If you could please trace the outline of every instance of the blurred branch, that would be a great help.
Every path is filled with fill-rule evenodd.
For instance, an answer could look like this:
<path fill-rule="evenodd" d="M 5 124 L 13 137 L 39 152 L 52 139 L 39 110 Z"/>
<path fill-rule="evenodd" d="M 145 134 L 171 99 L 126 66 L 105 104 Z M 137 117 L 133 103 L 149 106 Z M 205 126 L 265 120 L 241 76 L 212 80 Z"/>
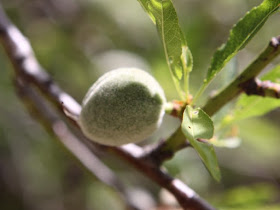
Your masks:
<path fill-rule="evenodd" d="M 280 36 L 271 39 L 268 45 L 265 49 L 247 68 L 235 79 L 223 90 L 215 96 L 209 99 L 203 109 L 207 113 L 211 116 L 219 110 L 232 99 L 239 95 L 242 91 L 246 91 L 247 84 L 251 82 L 270 62 L 280 54 Z"/>
<path fill-rule="evenodd" d="M 270 81 L 262 81 L 258 79 L 252 79 L 250 82 L 246 83 L 246 87 L 244 87 L 244 92 L 248 95 L 257 95 L 265 97 L 278 98 L 279 100 L 280 96 L 280 84 L 274 83 Z"/>
<path fill-rule="evenodd" d="M 40 65 L 36 59 L 30 44 L 29 42 L 21 33 L 10 21 L 6 16 L 0 4 L 0 37 L 8 55 L 11 60 L 14 67 L 15 72 L 19 75 L 25 80 L 29 82 L 33 83 L 55 104 L 61 109 L 62 109 L 61 103 L 63 102 L 69 111 L 77 116 L 79 115 L 81 109 L 79 104 L 69 95 L 63 91 L 61 89 L 52 79 Z"/>
<path fill-rule="evenodd" d="M 40 122 L 49 133 L 53 133 L 62 144 L 81 162 L 83 166 L 102 182 L 113 188 L 118 191 L 126 202 L 129 209 L 139 209 L 134 206 L 130 200 L 127 200 L 128 197 L 124 187 L 120 181 L 110 169 L 106 166 L 81 142 L 70 131 L 67 126 L 51 108 L 47 105 L 42 96 L 37 93 L 31 86 L 26 83 L 18 76 L 15 81 L 15 85 L 17 90 L 18 96 L 22 99 L 28 111 L 34 118 Z"/>
<path fill-rule="evenodd" d="M 81 108 L 79 104 L 69 95 L 62 90 L 58 85 L 54 83 L 50 77 L 39 64 L 35 57 L 31 47 L 28 41 L 14 25 L 10 23 L 0 5 L 0 37 L 14 67 L 16 74 L 26 84 L 30 83 L 34 85 L 52 102 L 58 107 L 62 114 L 65 108 L 77 117 L 79 115 Z M 57 118 L 55 119 L 48 119 L 47 125 L 57 136 L 69 144 L 69 149 L 75 149 L 72 144 L 79 144 L 82 148 L 91 150 L 91 152 L 96 149 L 113 153 L 120 157 L 124 160 L 129 163 L 145 175 L 162 187 L 168 190 L 173 194 L 184 209 L 214 209 L 208 203 L 203 200 L 191 189 L 178 179 L 174 179 L 156 165 L 155 165 L 153 161 L 144 160 L 140 158 L 144 151 L 139 147 L 135 145 L 129 145 L 118 148 L 99 145 L 85 138 L 81 138 L 83 143 L 79 142 L 72 134 L 62 120 Z M 80 151 L 75 151 L 74 155 L 81 157 Z M 46 111 L 39 109 L 40 113 L 42 114 Z M 87 166 L 88 162 L 84 164 Z"/>

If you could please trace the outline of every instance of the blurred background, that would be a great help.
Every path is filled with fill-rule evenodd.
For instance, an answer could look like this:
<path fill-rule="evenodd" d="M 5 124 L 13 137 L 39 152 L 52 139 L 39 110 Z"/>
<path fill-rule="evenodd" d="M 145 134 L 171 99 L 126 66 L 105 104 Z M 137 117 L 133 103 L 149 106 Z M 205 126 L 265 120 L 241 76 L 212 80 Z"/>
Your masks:
<path fill-rule="evenodd" d="M 29 39 L 33 47 L 38 60 L 60 86 L 80 102 L 90 85 L 103 73 L 115 68 L 132 66 L 141 68 L 151 73 L 164 88 L 168 100 L 178 99 L 178 96 L 172 83 L 161 44 L 155 27 L 136 0 L 0 0 L 10 18 Z M 103 184 L 87 172 L 71 154 L 26 113 L 25 108 L 17 97 L 12 81 L 14 71 L 1 45 L 0 50 L 0 209 L 11 210 L 48 210 L 69 210 L 84 209 L 91 210 L 124 209 L 124 204 L 120 196 L 112 189 Z M 181 151 L 171 160 L 164 165 L 172 175 L 181 179 L 208 201 L 219 209 L 234 209 L 238 210 L 253 209 L 280 209 L 280 167 L 279 163 L 280 153 L 280 110 L 278 109 L 262 117 L 244 120 L 235 125 L 242 141 L 240 147 L 232 149 L 217 148 L 217 153 L 223 177 L 221 183 L 216 183 L 209 175 L 195 152 L 191 148 Z M 262 0 L 173 0 L 183 30 L 194 58 L 194 69 L 191 75 L 191 92 L 194 93 L 201 85 L 213 52 L 227 39 L 229 30 L 235 22 L 254 6 L 260 4 Z M 133 169 L 119 161 L 109 157 L 105 159 L 109 165 L 125 183 L 133 199 L 145 205 L 145 209 L 152 209 L 173 201 L 168 194 Z M 279 25 L 279 12 L 271 17 L 250 44 L 235 57 L 209 88 L 201 102 L 202 103 L 212 91 L 222 88 L 256 56 L 267 44 L 272 37 L 280 34 Z M 169 135 L 176 129 L 180 122 L 166 115 L 162 128 L 149 139 L 153 141 Z"/>

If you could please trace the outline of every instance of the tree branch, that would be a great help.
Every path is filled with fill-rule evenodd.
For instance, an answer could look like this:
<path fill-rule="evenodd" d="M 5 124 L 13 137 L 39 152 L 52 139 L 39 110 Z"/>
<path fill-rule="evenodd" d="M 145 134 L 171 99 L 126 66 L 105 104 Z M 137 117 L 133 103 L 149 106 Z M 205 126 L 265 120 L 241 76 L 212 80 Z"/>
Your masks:
<path fill-rule="evenodd" d="M 58 85 L 54 83 L 50 77 L 39 64 L 35 57 L 31 47 L 28 41 L 20 32 L 16 27 L 12 25 L 4 13 L 0 5 L 0 36 L 4 46 L 14 67 L 16 74 L 20 76 L 21 79 L 27 83 L 30 83 L 36 86 L 43 94 L 47 95 L 49 100 L 53 102 L 64 115 L 63 109 L 65 108 L 69 111 L 77 116 L 79 115 L 81 108 L 79 104 L 69 95 L 62 90 Z M 133 166 L 146 176 L 158 184 L 172 193 L 184 209 L 214 209 L 208 203 L 203 200 L 191 189 L 179 180 L 175 179 L 170 176 L 151 161 L 141 159 L 140 157 L 145 152 L 141 148 L 135 145 L 131 145 L 120 147 L 109 147 L 96 144 L 86 138 L 82 138 L 83 143 L 92 151 L 92 148 L 113 153 Z M 53 132 L 58 132 L 57 129 L 62 131 L 68 127 L 62 126 L 65 124 L 59 124 L 63 121 L 61 120 L 54 126 L 53 124 L 49 125 L 53 128 Z M 60 134 L 56 133 L 60 138 L 65 136 L 64 132 Z M 74 138 L 68 138 L 70 142 Z M 60 105 L 63 103 L 64 108 Z"/>
<path fill-rule="evenodd" d="M 232 99 L 237 96 L 243 91 L 247 93 L 248 95 L 252 94 L 270 97 L 279 98 L 280 92 L 280 88 L 278 84 L 275 84 L 268 81 L 262 82 L 254 78 L 264 69 L 266 65 L 270 63 L 274 58 L 280 54 L 280 36 L 271 39 L 270 43 L 262 53 L 240 74 L 234 81 L 218 94 L 214 97 L 210 99 L 202 109 L 210 116 L 214 114 L 227 103 Z M 161 158 L 157 161 L 160 163 L 163 161 L 172 157 L 176 151 L 186 147 L 188 144 L 184 135 L 182 135 L 181 127 L 179 127 L 171 137 L 164 142 L 162 142 L 153 148 L 145 157 L 153 157 L 158 154 L 167 154 Z M 174 107 L 171 111 L 170 114 L 179 118 L 181 118 L 185 107 L 184 108 L 184 104 L 177 103 L 173 103 Z"/>
<path fill-rule="evenodd" d="M 280 99 L 280 84 L 274 83 L 270 81 L 262 81 L 258 79 L 254 79 L 252 80 L 245 85 L 247 86 L 243 88 L 245 93 L 248 95 L 258 95 L 264 97 L 268 97 Z"/>
<path fill-rule="evenodd" d="M 26 83 L 20 77 L 16 77 L 15 84 L 17 91 L 18 95 L 22 100 L 26 106 L 29 113 L 43 125 L 45 129 L 54 134 L 55 136 L 64 146 L 66 148 L 81 162 L 83 166 L 97 178 L 102 182 L 118 191 L 126 203 L 128 209 L 139 209 L 134 206 L 133 202 L 128 199 L 127 193 L 124 186 L 111 170 L 105 165 L 82 143 L 73 135 L 66 125 L 52 109 L 48 106 L 44 100 L 31 86 Z"/>
<path fill-rule="evenodd" d="M 178 151 L 184 148 L 189 147 L 191 146 L 182 132 L 180 126 L 168 139 L 160 141 L 160 142 L 148 147 L 144 148 L 145 152 L 142 157 L 142 159 L 148 159 L 158 165 L 160 165 L 165 161 L 172 158 L 176 153 Z"/>
<path fill-rule="evenodd" d="M 270 42 L 266 48 L 248 67 L 235 79 L 223 90 L 215 96 L 209 99 L 206 104 L 203 108 L 203 110 L 211 116 L 221 109 L 224 105 L 237 96 L 243 91 L 244 91 L 244 87 L 246 87 L 248 82 L 250 83 L 272 60 L 280 54 L 280 36 L 272 38 Z"/>

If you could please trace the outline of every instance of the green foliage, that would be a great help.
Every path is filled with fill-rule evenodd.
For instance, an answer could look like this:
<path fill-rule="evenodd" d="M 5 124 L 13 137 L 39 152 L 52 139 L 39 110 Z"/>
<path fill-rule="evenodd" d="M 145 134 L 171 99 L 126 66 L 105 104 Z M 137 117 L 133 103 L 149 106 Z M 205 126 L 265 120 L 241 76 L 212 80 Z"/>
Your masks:
<path fill-rule="evenodd" d="M 203 80 L 201 76 L 208 65 L 207 61 L 215 47 L 219 45 L 219 41 L 223 39 L 224 28 L 230 28 L 236 18 L 253 5 L 257 5 L 261 0 L 239 1 L 200 1 L 189 1 L 179 0 L 175 2 L 183 18 L 180 27 L 176 12 L 170 0 L 141 0 L 135 1 L 125 0 L 121 3 L 115 0 L 87 2 L 78 1 L 65 5 L 59 0 L 57 5 L 43 4 L 35 7 L 29 0 L 23 0 L 21 4 L 12 4 L 7 1 L 1 2 L 17 26 L 21 28 L 29 39 L 41 64 L 63 88 L 80 100 L 87 87 L 106 69 L 95 64 L 101 55 L 113 49 L 121 50 L 129 54 L 136 55 L 151 64 L 151 70 L 162 85 L 170 100 L 177 97 L 176 92 L 171 84 L 173 80 L 182 99 Z M 217 119 L 215 135 L 212 139 L 213 125 L 207 117 L 201 121 L 187 115 L 188 110 L 197 110 L 189 106 L 185 111 L 182 129 L 190 142 L 212 175 L 219 177 L 217 161 L 213 147 L 236 147 L 241 138 L 243 142 L 242 147 L 232 150 L 218 149 L 223 176 L 223 187 L 211 184 L 212 180 L 199 160 L 193 159 L 194 151 L 178 152 L 172 160 L 168 161 L 175 175 L 187 183 L 209 201 L 211 195 L 217 195 L 217 202 L 210 201 L 215 207 L 223 209 L 279 209 L 279 199 L 273 199 L 280 194 L 275 189 L 271 190 L 265 187 L 246 186 L 246 183 L 272 182 L 270 180 L 279 180 L 279 111 L 260 119 L 239 120 L 262 115 L 279 106 L 279 100 L 242 94 L 234 109 L 231 103 L 219 119 L 230 112 L 223 122 L 227 125 L 237 122 L 239 131 L 232 135 L 227 132 L 232 129 L 228 126 L 220 132 L 219 128 L 225 126 Z M 97 186 L 96 182 L 92 183 L 92 177 L 88 177 L 66 151 L 56 145 L 56 141 L 34 124 L 24 112 L 15 96 L 14 89 L 10 79 L 11 66 L 2 47 L 0 53 L 0 102 L 0 127 L 0 161 L 5 164 L 0 173 L 5 178 L 1 182 L 2 190 L 1 209 L 11 209 L 9 205 L 19 202 L 25 192 L 22 209 L 30 209 L 30 204 L 44 208 L 61 208 L 60 199 L 65 209 L 94 208 L 100 209 L 123 208 L 122 199 L 104 186 Z M 255 50 L 261 48 L 271 37 L 277 35 L 279 16 L 271 16 L 279 7 L 279 0 L 265 0 L 262 4 L 248 12 L 233 28 L 226 43 L 214 54 L 204 85 L 201 89 L 205 88 L 231 59 L 259 32 L 249 51 L 255 55 L 259 53 Z M 139 175 L 133 173 L 116 160 L 106 157 L 105 161 L 122 177 L 128 187 L 133 183 L 155 192 L 159 189 Z M 153 139 L 166 138 L 178 124 L 177 119 L 167 117 L 161 129 Z M 153 26 L 147 22 L 138 3 L 140 3 L 156 25 L 164 48 L 165 58 L 163 58 L 162 47 L 155 40 Z M 279 67 L 264 75 L 261 79 L 279 83 L 280 74 Z M 192 68 L 192 60 L 189 45 L 193 50 L 196 69 L 192 73 L 192 83 L 195 87 L 188 87 L 189 73 Z M 210 139 L 204 143 L 196 140 L 204 131 Z M 222 87 L 229 82 L 223 79 L 215 79 L 216 87 Z M 123 66 L 119 59 L 107 59 L 106 63 Z M 238 63 L 244 63 L 248 54 L 245 50 L 243 56 L 236 58 Z M 193 132 L 189 132 L 185 121 L 195 124 Z M 187 45 L 182 29 L 187 32 L 190 39 Z M 166 60 L 170 69 L 173 79 L 167 76 L 170 72 L 162 70 L 167 67 Z M 224 73 L 231 73 L 231 70 L 225 69 Z M 241 185 L 231 190 L 231 186 Z M 124 4 L 129 10 L 123 10 Z M 236 75 L 230 74 L 230 80 Z M 269 24 L 264 24 L 269 17 Z M 143 201 L 140 195 L 137 200 Z M 196 124 L 206 125 L 201 127 Z M 90 188 L 85 192 L 85 187 Z M 231 14 L 227 15 L 230 9 Z"/>
<path fill-rule="evenodd" d="M 191 144 L 198 153 L 206 167 L 214 178 L 218 181 L 220 180 L 220 172 L 216 156 L 214 149 L 212 145 L 205 142 L 200 142 L 199 139 L 204 141 L 213 137 L 214 130 L 214 126 L 212 121 L 210 117 L 202 110 L 200 108 L 194 109 L 190 106 L 187 106 L 184 112 L 182 126 L 182 130 L 185 135 Z"/>
<path fill-rule="evenodd" d="M 178 22 L 178 18 L 174 7 L 171 0 L 138 0 L 144 9 L 149 15 L 152 20 L 156 25 L 159 34 L 161 38 L 167 63 L 172 75 L 173 80 L 179 94 L 184 101 L 188 93 L 189 72 L 192 70 L 192 56 L 190 51 L 187 45 L 185 38 L 181 29 Z"/>
<path fill-rule="evenodd" d="M 273 203 L 277 199 L 276 194 L 277 196 L 277 190 L 273 185 L 269 185 L 264 183 L 260 184 L 257 184 L 249 186 L 244 186 L 236 187 L 219 196 L 219 200 L 221 200 L 220 204 L 219 204 L 222 209 L 231 210 L 249 210 L 254 209 L 258 210 L 269 209 L 279 209 L 279 205 L 273 205 Z"/>
<path fill-rule="evenodd" d="M 252 117 L 261 116 L 278 107 L 280 107 L 280 103 L 279 99 L 268 98 L 264 98 L 260 96 L 248 96 L 244 94 L 242 94 L 236 105 L 232 119 L 229 119 L 231 123 L 234 121 L 241 120 Z"/>
<path fill-rule="evenodd" d="M 278 107 L 280 107 L 280 100 L 275 98 L 264 97 L 260 96 L 249 96 L 245 94 L 242 94 L 237 102 L 232 115 L 231 117 L 225 119 L 226 124 L 227 123 L 231 123 L 234 121 L 242 120 L 247 118 L 259 116 L 263 115 L 273 110 Z M 272 82 L 279 83 L 280 85 L 279 77 L 280 79 L 280 66 L 278 66 L 273 69 L 260 78 L 264 81 L 265 80 L 269 80 Z"/>
<path fill-rule="evenodd" d="M 246 45 L 254 36 L 261 28 L 267 20 L 269 16 L 279 9 L 280 5 L 280 0 L 266 0 L 258 6 L 254 8 L 249 12 L 247 12 L 245 16 L 241 19 L 239 21 L 232 29 L 230 33 L 229 37 L 226 43 L 221 46 L 215 53 L 213 56 L 210 67 L 208 70 L 207 76 L 202 87 L 201 88 L 197 96 L 198 98 L 202 92 L 215 76 L 219 73 L 229 60 L 237 54 L 237 52 L 244 48 Z"/>
<path fill-rule="evenodd" d="M 178 22 L 178 18 L 171 0 L 164 1 L 160 0 L 138 0 L 144 9 L 156 25 L 157 29 L 162 41 L 167 62 L 177 89 L 184 101 L 185 95 L 189 90 L 188 86 L 189 74 L 192 68 L 192 58 L 181 29 Z M 259 6 L 255 7 L 242 18 L 238 22 L 231 30 L 227 42 L 216 51 L 212 59 L 211 64 L 204 82 L 192 103 L 194 103 L 212 80 L 233 57 L 248 43 L 261 28 L 267 20 L 269 16 L 275 12 L 280 6 L 280 0 L 275 1 L 269 0 L 264 0 Z M 182 127 L 184 133 L 192 145 L 199 154 L 204 163 L 214 178 L 218 180 L 220 177 L 215 152 L 212 146 L 226 147 L 233 148 L 239 145 L 240 139 L 234 136 L 229 137 L 229 139 L 222 139 L 212 138 L 214 130 L 210 136 L 209 133 L 203 133 L 203 137 L 198 137 L 202 130 L 210 132 L 213 125 L 211 119 L 200 109 L 194 110 L 189 106 L 186 107 Z M 272 99 L 264 99 L 257 97 L 252 97 L 242 96 L 235 112 L 237 118 L 245 118 L 249 116 L 260 115 L 278 106 L 278 100 Z M 198 138 L 202 138 L 211 139 L 212 145 L 207 144 L 197 141 Z M 198 113 L 197 117 L 205 116 L 197 121 L 195 113 Z M 205 119 L 212 123 L 207 126 Z M 186 87 L 182 89 L 182 83 Z M 203 125 L 204 127 L 199 127 Z"/>
<path fill-rule="evenodd" d="M 280 85 L 280 65 L 277 66 L 271 70 L 269 70 L 269 72 L 263 75 L 261 78 L 262 81 L 269 80 L 272 82 L 277 83 L 279 83 Z"/>

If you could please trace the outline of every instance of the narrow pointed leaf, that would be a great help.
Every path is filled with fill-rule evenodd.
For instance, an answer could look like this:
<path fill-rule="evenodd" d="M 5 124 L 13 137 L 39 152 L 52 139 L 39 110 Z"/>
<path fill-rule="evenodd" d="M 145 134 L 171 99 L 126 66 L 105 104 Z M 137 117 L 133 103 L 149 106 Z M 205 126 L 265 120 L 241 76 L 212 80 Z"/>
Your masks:
<path fill-rule="evenodd" d="M 204 82 L 204 86 L 207 86 L 216 75 L 218 73 L 219 73 L 229 60 L 236 55 L 238 51 L 245 47 L 245 46 L 261 28 L 269 17 L 272 14 L 279 9 L 280 5 L 280 0 L 265 0 L 258 6 L 253 8 L 251 11 L 247 12 L 245 16 L 241 19 L 239 21 L 232 29 L 230 33 L 229 37 L 226 43 L 221 46 L 215 53 L 212 59 L 210 67 L 208 70 L 207 77 Z"/>
<path fill-rule="evenodd" d="M 189 73 L 192 69 L 192 56 L 190 51 L 188 47 L 184 36 L 179 24 L 177 14 L 171 0 L 138 0 L 139 2 L 155 24 L 156 24 L 157 30 L 161 38 L 167 63 L 177 90 L 182 99 L 184 99 L 188 93 L 188 81 Z"/>
<path fill-rule="evenodd" d="M 215 180 L 219 181 L 221 177 L 219 168 L 216 155 L 214 149 L 212 145 L 206 142 L 200 142 L 199 139 L 211 139 L 213 136 L 214 128 L 213 123 L 210 117 L 202 110 L 200 108 L 194 109 L 190 106 L 187 106 L 184 112 L 183 117 L 183 121 L 181 127 L 184 134 L 194 148 L 198 153 L 204 164 L 208 170 Z"/>

